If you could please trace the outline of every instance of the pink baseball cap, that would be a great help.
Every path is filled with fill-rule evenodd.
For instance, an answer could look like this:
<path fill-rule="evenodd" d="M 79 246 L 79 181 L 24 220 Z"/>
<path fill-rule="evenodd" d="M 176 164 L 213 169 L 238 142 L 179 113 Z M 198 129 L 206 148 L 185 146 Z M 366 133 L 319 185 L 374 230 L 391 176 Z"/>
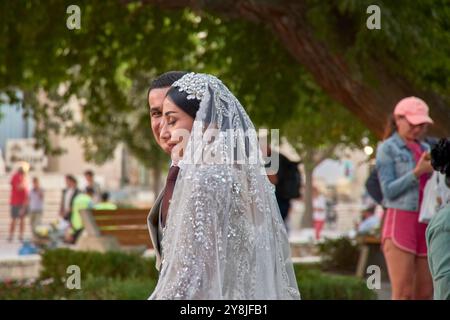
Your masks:
<path fill-rule="evenodd" d="M 425 123 L 433 124 L 433 120 L 429 116 L 429 108 L 425 102 L 421 99 L 413 96 L 402 99 L 400 102 L 398 102 L 394 110 L 394 115 L 398 115 L 403 116 L 413 125 L 417 125 Z"/>

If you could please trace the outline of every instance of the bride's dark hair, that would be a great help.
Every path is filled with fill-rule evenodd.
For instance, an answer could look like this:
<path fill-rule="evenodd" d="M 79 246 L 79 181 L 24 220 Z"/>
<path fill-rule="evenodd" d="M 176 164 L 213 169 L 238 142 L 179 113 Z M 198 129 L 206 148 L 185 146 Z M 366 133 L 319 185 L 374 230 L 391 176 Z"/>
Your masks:
<path fill-rule="evenodd" d="M 166 97 L 170 97 L 173 102 L 190 116 L 194 119 L 196 118 L 196 114 L 199 109 L 200 105 L 200 100 L 193 98 L 195 99 L 188 99 L 189 94 L 184 91 L 180 91 L 178 87 L 174 87 L 172 86 L 167 93 Z"/>
<path fill-rule="evenodd" d="M 433 168 L 441 173 L 446 175 L 446 184 L 450 189 L 450 140 L 444 138 L 439 141 L 437 145 L 431 150 L 431 164 Z"/>

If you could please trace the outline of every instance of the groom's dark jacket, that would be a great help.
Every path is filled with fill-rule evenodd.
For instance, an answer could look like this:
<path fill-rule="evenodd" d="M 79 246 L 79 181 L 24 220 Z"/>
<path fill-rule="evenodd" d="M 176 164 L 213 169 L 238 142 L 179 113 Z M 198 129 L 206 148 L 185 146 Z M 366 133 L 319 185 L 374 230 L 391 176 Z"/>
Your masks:
<path fill-rule="evenodd" d="M 156 259 L 156 269 L 160 272 L 161 260 L 160 243 L 161 239 L 158 239 L 158 231 L 159 225 L 160 215 L 162 200 L 164 193 L 164 188 L 158 196 L 155 201 L 153 206 L 150 211 L 148 216 L 147 221 L 149 231 L 151 240 L 155 251 Z"/>

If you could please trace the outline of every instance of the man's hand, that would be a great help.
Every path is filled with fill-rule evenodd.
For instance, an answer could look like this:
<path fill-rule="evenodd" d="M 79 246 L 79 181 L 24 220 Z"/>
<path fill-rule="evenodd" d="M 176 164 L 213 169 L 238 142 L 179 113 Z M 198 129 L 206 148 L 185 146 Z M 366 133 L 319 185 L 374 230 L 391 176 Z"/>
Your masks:
<path fill-rule="evenodd" d="M 276 185 L 278 182 L 278 178 L 276 174 L 269 174 L 267 175 L 270 182 L 274 185 Z"/>

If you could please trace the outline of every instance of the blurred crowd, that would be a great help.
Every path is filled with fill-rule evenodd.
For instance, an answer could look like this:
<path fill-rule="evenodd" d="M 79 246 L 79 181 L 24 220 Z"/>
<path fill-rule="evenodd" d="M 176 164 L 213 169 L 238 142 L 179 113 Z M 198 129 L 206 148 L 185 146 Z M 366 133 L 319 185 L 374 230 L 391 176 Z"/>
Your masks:
<path fill-rule="evenodd" d="M 27 170 L 26 166 L 22 164 L 12 176 L 10 181 L 11 187 L 10 199 L 11 213 L 11 219 L 8 238 L 9 242 L 13 241 L 16 229 L 18 227 L 18 237 L 19 241 L 24 241 L 25 221 L 28 216 L 34 242 L 39 244 L 39 240 L 51 240 L 54 246 L 56 241 L 61 241 L 68 244 L 74 244 L 80 235 L 84 227 L 81 215 L 81 211 L 86 209 L 109 210 L 113 210 L 117 208 L 115 204 L 109 201 L 109 192 L 101 190 L 100 186 L 95 180 L 95 173 L 91 170 L 84 171 L 85 184 L 85 188 L 81 190 L 78 186 L 78 182 L 75 176 L 69 174 L 65 176 L 65 187 L 62 191 L 58 220 L 53 222 L 49 225 L 43 224 L 43 217 L 45 214 L 45 191 L 41 186 L 39 176 L 32 177 L 30 187 L 29 184 Z"/>

